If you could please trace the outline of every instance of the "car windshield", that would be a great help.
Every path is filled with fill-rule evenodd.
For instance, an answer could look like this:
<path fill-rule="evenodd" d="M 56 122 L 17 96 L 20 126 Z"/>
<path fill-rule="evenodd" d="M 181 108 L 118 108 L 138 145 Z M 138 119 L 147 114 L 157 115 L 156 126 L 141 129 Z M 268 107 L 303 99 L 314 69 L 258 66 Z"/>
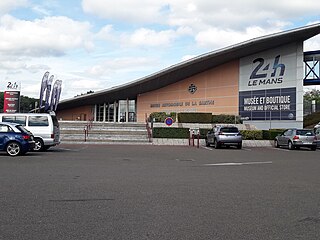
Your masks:
<path fill-rule="evenodd" d="M 239 130 L 235 127 L 223 127 L 222 129 L 221 127 L 221 132 L 230 133 L 237 133 L 238 131 Z"/>
<path fill-rule="evenodd" d="M 315 134 L 311 131 L 313 130 L 297 130 L 296 135 L 307 136 L 311 136 Z"/>

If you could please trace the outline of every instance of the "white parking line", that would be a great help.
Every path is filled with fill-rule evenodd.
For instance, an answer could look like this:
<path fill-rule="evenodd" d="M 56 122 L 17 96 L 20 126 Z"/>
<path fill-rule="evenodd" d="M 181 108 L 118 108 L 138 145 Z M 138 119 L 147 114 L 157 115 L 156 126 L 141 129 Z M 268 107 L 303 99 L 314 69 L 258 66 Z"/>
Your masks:
<path fill-rule="evenodd" d="M 208 164 L 204 164 L 204 166 L 235 166 L 250 165 L 265 164 L 272 164 L 272 161 L 267 161 L 269 162 L 244 162 L 240 163 L 242 162 L 236 163 L 237 162 L 224 163 L 220 163 Z"/>
<path fill-rule="evenodd" d="M 201 147 L 207 150 L 211 150 L 209 151 L 215 150 L 215 148 L 211 147 Z M 248 151 L 252 151 L 252 149 L 248 148 L 244 148 L 243 146 L 242 150 Z"/>
<path fill-rule="evenodd" d="M 272 148 L 277 150 L 280 151 L 288 151 L 288 152 L 292 150 L 290 150 L 285 148 Z"/>
<path fill-rule="evenodd" d="M 211 147 L 202 147 L 202 148 L 212 151 L 214 149 Z"/>

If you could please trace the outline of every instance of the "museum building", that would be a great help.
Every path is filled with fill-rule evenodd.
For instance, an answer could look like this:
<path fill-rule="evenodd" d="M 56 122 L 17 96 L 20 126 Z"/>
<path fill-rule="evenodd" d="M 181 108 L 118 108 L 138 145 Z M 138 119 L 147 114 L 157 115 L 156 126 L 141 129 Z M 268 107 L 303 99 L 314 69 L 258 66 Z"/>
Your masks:
<path fill-rule="evenodd" d="M 241 117 L 245 123 L 256 125 L 259 129 L 298 127 L 303 127 L 303 85 L 318 83 L 319 79 L 312 79 L 316 82 L 306 80 L 306 61 L 319 61 L 319 52 L 303 52 L 303 41 L 320 34 L 320 24 L 315 24 L 257 38 L 211 52 L 177 64 L 140 79 L 115 87 L 61 101 L 58 106 L 57 115 L 60 120 L 77 120 L 86 121 L 90 120 L 104 122 L 145 122 L 146 116 L 154 112 L 200 112 L 211 113 L 215 115 L 224 114 L 236 115 Z M 317 70 L 312 66 L 313 75 L 317 75 Z"/>

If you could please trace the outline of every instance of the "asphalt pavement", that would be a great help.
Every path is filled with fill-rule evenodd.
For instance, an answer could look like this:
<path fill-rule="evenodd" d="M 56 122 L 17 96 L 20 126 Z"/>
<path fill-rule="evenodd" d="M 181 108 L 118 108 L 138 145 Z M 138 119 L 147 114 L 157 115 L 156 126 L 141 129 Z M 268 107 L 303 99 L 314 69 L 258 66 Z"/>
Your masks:
<path fill-rule="evenodd" d="M 320 239 L 320 150 L 314 151 L 307 149 L 295 150 L 267 148 L 219 149 L 182 146 L 104 145 L 69 145 L 63 144 L 41 153 L 29 153 L 25 156 L 9 157 L 0 152 L 0 239 L 6 240 L 17 239 L 29 240 L 40 239 L 72 239 L 76 240 L 89 239 L 129 239 L 184 240 L 188 239 L 263 240 L 287 239 L 316 240 Z"/>

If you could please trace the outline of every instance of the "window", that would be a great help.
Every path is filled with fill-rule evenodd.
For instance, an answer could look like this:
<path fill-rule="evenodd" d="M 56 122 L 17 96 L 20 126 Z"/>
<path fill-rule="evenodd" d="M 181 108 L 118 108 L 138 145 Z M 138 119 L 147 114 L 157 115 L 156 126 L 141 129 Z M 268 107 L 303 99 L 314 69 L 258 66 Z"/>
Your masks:
<path fill-rule="evenodd" d="M 3 122 L 11 122 L 23 125 L 24 127 L 26 124 L 26 116 L 3 116 L 2 119 Z"/>
<path fill-rule="evenodd" d="M 12 128 L 8 126 L 4 125 L 0 125 L 0 132 L 4 133 L 5 132 L 13 132 Z"/>
<path fill-rule="evenodd" d="M 297 135 L 308 136 L 312 136 L 313 134 L 314 133 L 310 130 L 297 130 L 297 134 L 296 132 Z"/>
<path fill-rule="evenodd" d="M 285 136 L 289 136 L 293 135 L 293 130 L 289 129 L 290 130 L 285 131 L 283 135 Z"/>
<path fill-rule="evenodd" d="M 238 133 L 238 131 L 239 133 L 238 128 L 234 127 L 224 127 L 226 128 L 221 128 L 221 132 L 232 133 Z"/>
<path fill-rule="evenodd" d="M 29 126 L 49 126 L 48 117 L 46 116 L 30 116 L 29 119 Z"/>

